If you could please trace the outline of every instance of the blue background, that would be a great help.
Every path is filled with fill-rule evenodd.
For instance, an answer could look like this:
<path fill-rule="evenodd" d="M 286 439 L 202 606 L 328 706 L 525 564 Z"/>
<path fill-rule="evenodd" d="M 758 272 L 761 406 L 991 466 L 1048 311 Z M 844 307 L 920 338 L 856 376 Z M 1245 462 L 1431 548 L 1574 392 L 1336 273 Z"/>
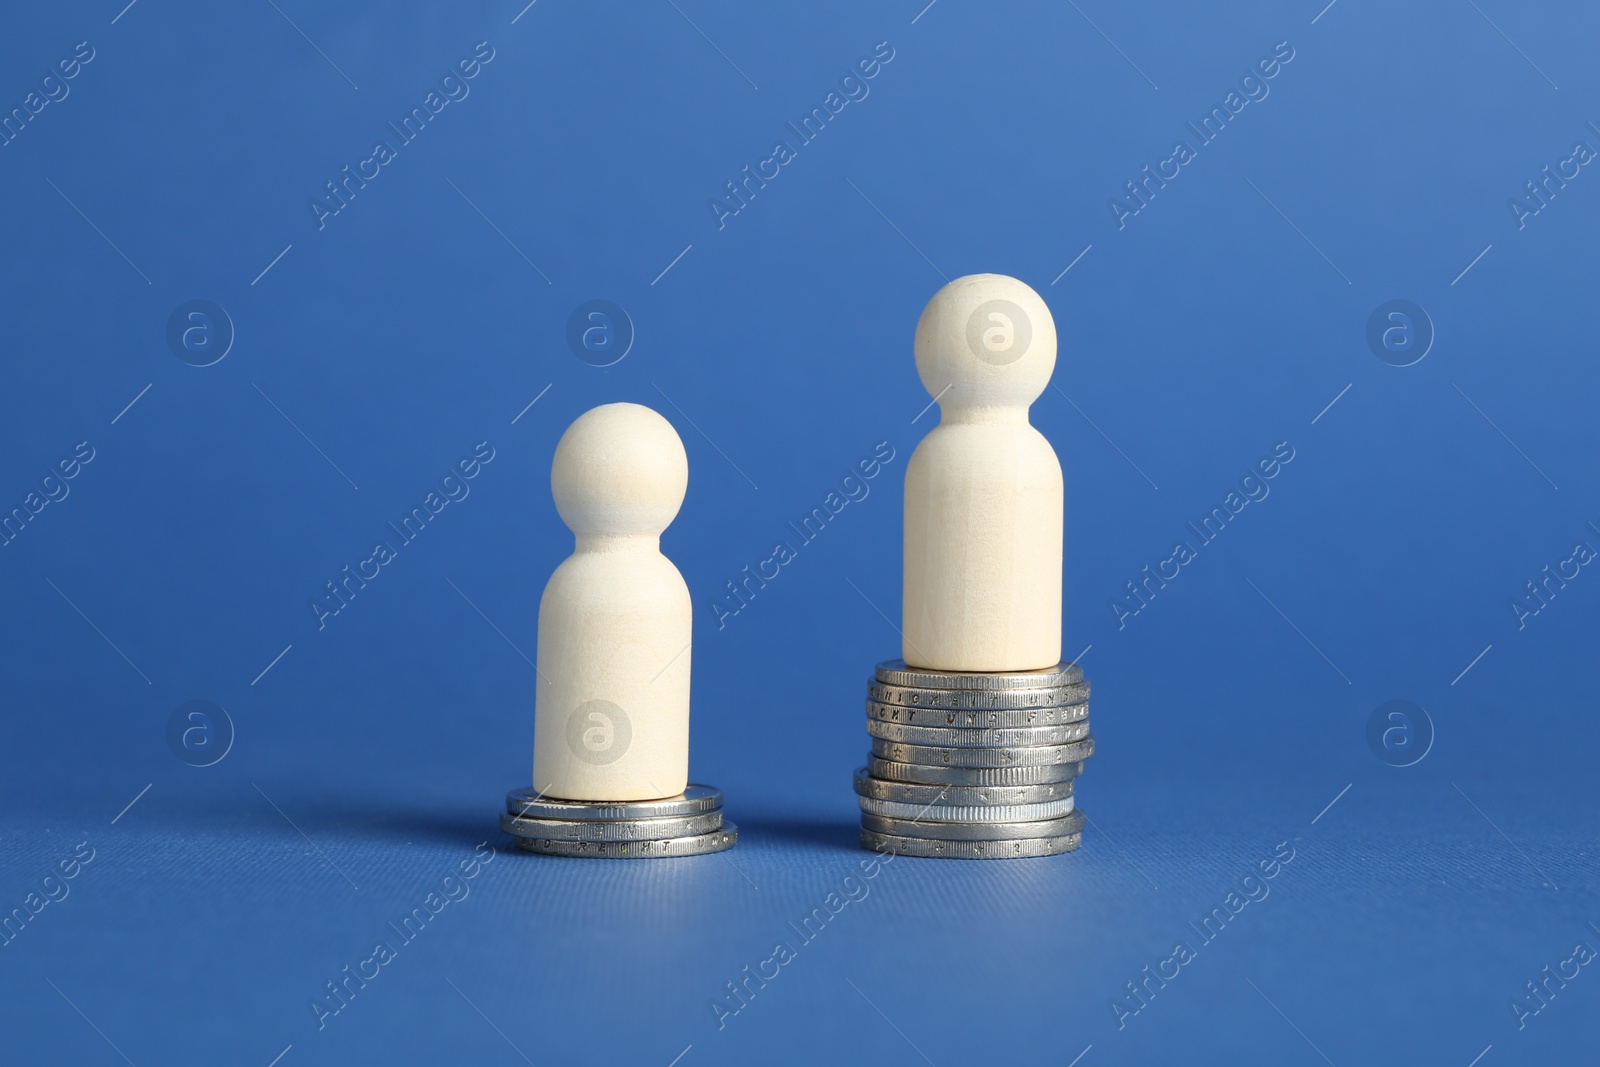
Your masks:
<path fill-rule="evenodd" d="M 4 735 L 0 910 L 15 909 L 82 840 L 96 858 L 0 952 L 0 1038 L 8 1062 L 445 1063 L 1049 1062 L 1538 1063 L 1600 1046 L 1600 977 L 1586 967 L 1520 1028 L 1510 1000 L 1600 933 L 1595 675 L 1600 578 L 1584 568 L 1521 626 L 1510 604 L 1582 542 L 1600 547 L 1595 290 L 1600 175 L 1587 165 L 1520 228 L 1507 201 L 1583 141 L 1600 148 L 1596 12 L 1557 2 L 1070 4 L 533 3 L 343 5 L 116 1 L 11 7 L 0 37 L 0 104 L 9 112 L 81 40 L 95 56 L 0 154 L 4 215 L 0 505 L 11 510 L 82 440 L 96 455 L 1 553 Z M 850 772 L 864 756 L 863 683 L 873 663 L 897 653 L 903 463 L 935 418 L 910 359 L 915 318 L 944 279 L 986 270 L 1022 277 L 1049 301 L 1061 338 L 1056 377 L 1031 413 L 1066 475 L 1065 643 L 1092 678 L 1097 749 L 1078 791 L 1093 824 L 1077 854 L 1009 863 L 892 862 L 722 1028 L 708 1004 L 858 869 Z M 696 597 L 692 778 L 722 787 L 743 840 L 724 857 L 630 865 L 548 861 L 502 852 L 322 1030 L 309 1005 L 482 842 L 505 848 L 494 819 L 505 790 L 528 783 L 537 597 L 571 543 L 547 493 L 554 442 L 582 410 L 619 399 L 651 404 L 675 423 L 691 456 L 689 496 L 663 543 Z M 720 630 L 712 600 L 882 440 L 897 458 L 799 557 Z M 496 457 L 397 559 L 320 629 L 308 604 L 482 440 Z M 1295 53 L 1255 101 L 1120 230 L 1107 204 L 1283 40 Z M 707 204 L 883 40 L 894 59 L 722 229 Z M 322 229 L 308 203 L 484 40 L 495 58 Z M 1282 440 L 1296 458 L 1136 616 L 1109 606 Z M 1136 1015 L 1109 1007 L 1282 841 L 1295 859 Z M 624 307 L 638 335 L 625 359 L 597 369 L 567 348 L 567 316 L 594 298 Z M 1367 346 L 1367 317 L 1391 298 L 1424 307 L 1437 336 L 1420 363 L 1392 367 Z M 196 769 L 168 749 L 167 720 L 190 699 L 221 705 L 237 733 L 225 759 Z M 222 306 L 237 334 L 225 359 L 200 369 L 168 348 L 167 318 L 192 298 Z M 1397 769 L 1367 745 L 1368 717 L 1393 698 L 1426 708 L 1435 737 L 1425 759 Z"/>

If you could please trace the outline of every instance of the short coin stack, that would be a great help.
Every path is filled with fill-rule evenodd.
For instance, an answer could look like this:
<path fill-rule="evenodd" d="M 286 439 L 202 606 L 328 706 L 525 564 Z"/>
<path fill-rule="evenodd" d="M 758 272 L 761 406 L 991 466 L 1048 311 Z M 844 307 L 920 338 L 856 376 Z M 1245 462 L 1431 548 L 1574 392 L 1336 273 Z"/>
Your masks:
<path fill-rule="evenodd" d="M 534 854 L 596 858 L 665 858 L 709 854 L 731 848 L 738 840 L 738 827 L 722 818 L 722 793 L 712 787 L 691 784 L 678 796 L 655 800 L 616 802 L 576 801 L 546 797 L 530 788 L 515 790 L 507 794 L 506 811 L 500 818 L 501 828 L 515 837 L 518 848 Z"/>
<path fill-rule="evenodd" d="M 863 848 L 909 856 L 976 859 L 1048 856 L 1072 851 L 1080 846 L 1085 816 L 1075 806 L 1074 782 L 1094 747 L 1088 720 L 1089 688 L 1078 665 L 1065 662 L 1043 670 L 998 673 L 950 672 L 913 668 L 896 659 L 878 665 L 867 696 L 867 730 L 872 739 L 868 766 L 856 770 L 854 783 L 862 813 L 860 839 Z"/>

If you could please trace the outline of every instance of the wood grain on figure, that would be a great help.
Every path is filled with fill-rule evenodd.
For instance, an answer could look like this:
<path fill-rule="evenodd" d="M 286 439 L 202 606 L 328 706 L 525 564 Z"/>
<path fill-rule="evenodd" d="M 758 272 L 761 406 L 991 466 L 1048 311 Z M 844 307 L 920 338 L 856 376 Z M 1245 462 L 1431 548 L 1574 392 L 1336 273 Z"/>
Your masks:
<path fill-rule="evenodd" d="M 691 599 L 682 575 L 660 551 L 659 537 L 680 510 L 687 489 L 688 461 L 679 435 L 661 415 L 642 405 L 618 403 L 594 408 L 578 418 L 561 437 L 552 466 L 551 486 L 558 513 L 577 538 L 575 551 L 555 570 L 544 591 L 539 608 L 533 785 L 547 796 L 577 800 L 620 801 L 662 798 L 681 793 L 687 784 L 691 647 Z"/>
<path fill-rule="evenodd" d="M 1057 339 L 1053 319 L 1041 296 L 1019 280 L 985 273 L 958 278 L 937 292 L 920 316 L 915 335 L 915 359 L 921 382 L 940 405 L 941 421 L 919 444 L 908 463 L 905 489 L 903 659 L 912 666 L 951 671 L 1009 671 L 1052 667 L 1061 660 L 1063 523 L 1063 478 L 1054 449 L 1028 421 L 1028 408 L 1048 385 L 1056 360 Z"/>

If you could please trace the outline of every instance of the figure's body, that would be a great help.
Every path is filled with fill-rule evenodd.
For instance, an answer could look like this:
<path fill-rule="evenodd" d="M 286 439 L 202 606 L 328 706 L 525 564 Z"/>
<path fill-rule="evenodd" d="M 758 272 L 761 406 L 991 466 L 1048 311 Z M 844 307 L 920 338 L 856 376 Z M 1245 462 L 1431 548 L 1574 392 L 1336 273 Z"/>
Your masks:
<path fill-rule="evenodd" d="M 1045 302 L 1025 283 L 999 275 L 972 275 L 951 282 L 933 297 L 919 320 L 914 344 L 921 383 L 940 401 L 941 421 L 916 448 L 907 466 L 905 493 L 903 659 L 912 666 L 951 671 L 1011 671 L 1052 667 L 1061 660 L 1063 521 L 1063 479 L 1058 459 L 1048 442 L 1028 421 L 1028 408 L 1048 383 L 1057 356 L 1054 324 Z"/>
<path fill-rule="evenodd" d="M 576 551 L 555 570 L 541 598 L 538 626 L 534 787 L 548 796 L 567 799 L 617 801 L 661 798 L 680 794 L 687 783 L 691 645 L 691 600 L 680 572 L 659 550 L 659 536 L 676 515 L 687 488 L 687 458 L 677 433 L 661 415 L 638 404 L 608 404 L 585 413 L 563 434 L 553 461 L 551 483 L 558 512 L 576 536 Z"/>

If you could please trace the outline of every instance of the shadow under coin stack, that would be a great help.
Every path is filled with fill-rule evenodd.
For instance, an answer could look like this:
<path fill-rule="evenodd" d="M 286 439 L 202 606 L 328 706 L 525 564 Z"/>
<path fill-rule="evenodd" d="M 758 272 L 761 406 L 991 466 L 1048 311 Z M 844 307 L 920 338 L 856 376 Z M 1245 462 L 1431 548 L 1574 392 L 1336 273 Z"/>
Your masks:
<path fill-rule="evenodd" d="M 1088 721 L 1089 688 L 1078 665 L 1066 662 L 1043 670 L 995 673 L 947 672 L 907 667 L 900 659 L 878 664 L 867 695 L 867 730 L 872 739 L 869 765 L 856 771 L 854 784 L 862 812 L 860 842 L 867 849 L 917 857 L 982 859 L 1049 856 L 1072 851 L 1081 845 L 1084 814 L 1075 807 L 1075 781 L 1094 748 Z"/>
<path fill-rule="evenodd" d="M 597 858 L 660 858 L 702 855 L 730 849 L 738 840 L 737 826 L 723 820 L 722 793 L 711 787 L 691 784 L 678 796 L 656 800 L 621 802 L 572 801 L 545 797 L 530 789 L 515 790 L 507 794 L 506 811 L 500 818 L 501 829 L 515 837 L 518 848 L 534 854 Z"/>

